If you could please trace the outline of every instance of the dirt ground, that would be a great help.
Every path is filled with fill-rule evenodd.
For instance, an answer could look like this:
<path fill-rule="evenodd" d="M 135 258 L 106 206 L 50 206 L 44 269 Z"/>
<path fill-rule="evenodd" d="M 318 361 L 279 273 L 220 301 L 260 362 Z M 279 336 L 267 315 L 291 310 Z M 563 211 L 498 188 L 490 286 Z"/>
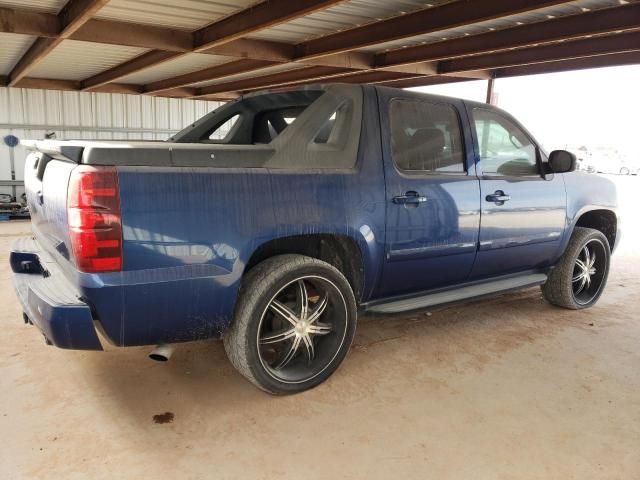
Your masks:
<path fill-rule="evenodd" d="M 226 359 L 220 342 L 183 344 L 168 364 L 154 363 L 146 358 L 149 348 L 111 349 L 103 353 L 66 351 L 46 346 L 35 328 L 23 325 L 11 285 L 6 249 L 15 236 L 29 231 L 28 223 L 0 222 L 0 479 L 61 479 L 144 478 L 211 479 L 333 478 L 400 479 L 640 479 L 640 220 L 635 210 L 640 203 L 640 178 L 618 178 L 625 217 L 623 242 L 615 256 L 608 287 L 596 307 L 579 313 L 545 305 L 537 288 L 465 305 L 394 319 L 361 319 L 356 341 L 345 363 L 327 383 L 305 394 L 278 399 L 259 392 L 236 373 Z"/>

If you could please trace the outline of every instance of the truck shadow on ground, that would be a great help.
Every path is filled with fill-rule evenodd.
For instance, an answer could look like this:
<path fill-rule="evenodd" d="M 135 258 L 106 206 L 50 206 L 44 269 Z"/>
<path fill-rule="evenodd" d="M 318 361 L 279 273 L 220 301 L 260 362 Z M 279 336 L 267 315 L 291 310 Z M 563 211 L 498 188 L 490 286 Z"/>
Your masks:
<path fill-rule="evenodd" d="M 302 411 L 320 412 L 363 401 L 402 401 L 399 389 L 419 386 L 429 392 L 444 389 L 449 395 L 457 393 L 447 380 L 462 375 L 475 374 L 514 349 L 553 338 L 559 330 L 569 328 L 594 329 L 595 322 L 600 322 L 599 307 L 580 312 L 558 309 L 544 303 L 537 288 L 469 304 L 453 306 L 431 312 L 391 318 L 373 317 L 361 318 L 354 344 L 344 364 L 328 382 L 313 390 L 290 397 L 274 397 L 258 390 L 237 373 L 227 359 L 221 341 L 180 344 L 169 363 L 156 363 L 146 358 L 149 348 L 112 349 L 103 354 L 78 353 L 80 368 L 103 412 L 129 428 L 133 425 L 141 435 L 163 435 L 159 429 L 168 426 L 153 424 L 153 415 L 164 415 L 172 429 L 198 427 L 206 431 L 220 419 L 236 418 L 238 422 L 223 422 L 226 429 L 235 429 L 245 422 L 260 422 Z"/>

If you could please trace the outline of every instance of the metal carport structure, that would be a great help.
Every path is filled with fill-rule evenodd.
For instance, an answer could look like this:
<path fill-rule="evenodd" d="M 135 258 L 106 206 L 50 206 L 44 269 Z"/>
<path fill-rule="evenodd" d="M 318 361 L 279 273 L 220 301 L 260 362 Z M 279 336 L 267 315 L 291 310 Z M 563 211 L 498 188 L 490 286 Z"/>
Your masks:
<path fill-rule="evenodd" d="M 61 90 L 122 93 L 222 101 L 258 89 L 328 81 L 372 83 L 398 87 L 411 87 L 477 79 L 491 80 L 503 77 L 640 63 L 640 2 L 623 0 L 296 0 L 235 1 L 233 6 L 216 0 L 36 0 L 32 1 L 0 0 L 0 86 Z"/>

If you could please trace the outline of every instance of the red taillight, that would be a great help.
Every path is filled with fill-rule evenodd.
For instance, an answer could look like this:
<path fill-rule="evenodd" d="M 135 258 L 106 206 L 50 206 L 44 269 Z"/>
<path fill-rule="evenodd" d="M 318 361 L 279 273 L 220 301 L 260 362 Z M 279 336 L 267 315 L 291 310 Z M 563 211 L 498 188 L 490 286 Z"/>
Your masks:
<path fill-rule="evenodd" d="M 100 272 L 119 271 L 122 267 L 122 232 L 117 172 L 114 167 L 95 167 L 86 165 L 75 168 L 72 172 L 69 185 L 67 202 L 68 220 L 71 242 L 78 269 L 85 272 L 95 273 Z"/>

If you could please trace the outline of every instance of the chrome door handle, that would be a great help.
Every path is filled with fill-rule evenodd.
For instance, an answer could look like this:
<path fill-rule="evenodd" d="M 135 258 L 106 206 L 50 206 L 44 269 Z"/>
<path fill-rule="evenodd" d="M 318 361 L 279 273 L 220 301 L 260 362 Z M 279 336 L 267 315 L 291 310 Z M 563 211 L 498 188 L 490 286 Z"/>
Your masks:
<path fill-rule="evenodd" d="M 414 191 L 409 191 L 402 195 L 393 197 L 393 203 L 403 205 L 413 205 L 417 206 L 427 201 L 427 197 L 421 195 Z"/>
<path fill-rule="evenodd" d="M 511 199 L 510 195 L 505 194 L 503 191 L 499 190 L 491 194 L 487 195 L 486 197 L 486 201 L 496 203 L 497 205 L 501 205 L 510 200 Z"/>

